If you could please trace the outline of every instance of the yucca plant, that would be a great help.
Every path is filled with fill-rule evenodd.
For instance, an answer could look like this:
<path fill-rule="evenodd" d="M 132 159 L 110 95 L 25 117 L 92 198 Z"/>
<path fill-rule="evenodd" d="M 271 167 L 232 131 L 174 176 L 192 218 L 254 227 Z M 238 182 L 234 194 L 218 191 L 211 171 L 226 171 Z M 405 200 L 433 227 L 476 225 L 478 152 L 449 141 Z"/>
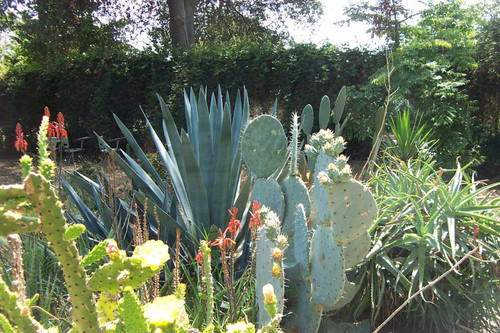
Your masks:
<path fill-rule="evenodd" d="M 353 312 L 359 314 L 371 304 L 372 324 L 374 328 L 408 297 L 447 271 L 467 253 L 477 246 L 477 255 L 471 258 L 438 283 L 413 300 L 393 321 L 394 328 L 423 331 L 457 331 L 464 327 L 474 330 L 488 329 L 493 321 L 498 326 L 499 293 L 500 287 L 497 274 L 500 246 L 500 200 L 489 197 L 489 191 L 500 184 L 484 186 L 465 174 L 458 163 L 456 170 L 438 170 L 433 158 L 402 160 L 385 153 L 382 165 L 373 175 L 372 186 L 380 209 L 376 223 L 370 231 L 375 244 L 360 270 L 366 271 L 370 278 L 365 281 L 357 302 L 351 303 Z M 447 175 L 452 176 L 449 181 L 444 180 Z"/>
<path fill-rule="evenodd" d="M 243 99 L 238 91 L 233 111 L 227 94 L 224 102 L 222 93 L 219 87 L 218 95 L 212 94 L 208 101 L 206 90 L 201 88 L 197 97 L 193 90 L 184 93 L 187 133 L 183 128 L 179 131 L 164 100 L 158 96 L 162 114 L 162 139 L 146 117 L 146 122 L 164 167 L 168 174 L 168 179 L 163 179 L 148 158 L 129 129 L 115 116 L 116 121 L 135 156 L 133 157 L 123 151 L 115 152 L 98 135 L 99 139 L 113 157 L 114 162 L 132 181 L 134 201 L 138 203 L 141 209 L 146 209 L 150 218 L 150 226 L 154 235 L 160 228 L 160 238 L 172 243 L 175 238 L 175 232 L 178 227 L 182 232 L 184 243 L 193 250 L 192 242 L 205 238 L 212 228 L 225 230 L 229 219 L 228 210 L 232 207 L 237 207 L 240 219 L 246 212 L 251 182 L 240 183 L 242 162 L 239 147 L 241 133 L 249 118 L 249 105 L 247 91 L 243 90 Z M 102 194 L 107 185 L 92 181 L 77 173 L 79 186 L 87 192 L 94 195 L 96 206 L 100 205 L 109 193 Z M 88 208 L 80 204 L 78 198 L 72 194 L 82 215 L 87 222 L 94 225 L 88 229 L 109 233 L 111 219 L 107 222 L 96 220 Z M 125 217 L 130 217 L 132 205 L 128 204 L 128 214 L 124 214 L 118 223 L 125 233 L 128 229 Z M 103 204 L 101 217 L 111 210 L 109 201 L 106 208 Z M 159 227 L 154 217 L 156 213 L 160 222 Z M 118 205 L 127 204 L 119 200 Z M 169 191 L 170 185 L 173 190 L 173 195 Z"/>
<path fill-rule="evenodd" d="M 407 161 L 411 158 L 416 157 L 419 152 L 428 149 L 432 146 L 432 142 L 429 141 L 431 130 L 427 130 L 421 114 L 417 113 L 412 125 L 410 109 L 406 108 L 402 111 L 398 111 L 395 116 L 388 118 L 389 126 L 393 134 L 393 138 L 386 136 L 382 142 L 385 149 L 388 150 L 391 155 L 395 156 L 404 161 Z"/>

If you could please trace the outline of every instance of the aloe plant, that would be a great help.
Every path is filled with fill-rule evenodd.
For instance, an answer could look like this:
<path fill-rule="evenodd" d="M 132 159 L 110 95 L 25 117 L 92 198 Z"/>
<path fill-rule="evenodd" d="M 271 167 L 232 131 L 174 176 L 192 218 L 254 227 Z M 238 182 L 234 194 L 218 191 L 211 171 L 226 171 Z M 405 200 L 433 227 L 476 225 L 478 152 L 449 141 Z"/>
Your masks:
<path fill-rule="evenodd" d="M 432 130 L 426 128 L 426 125 L 423 121 L 423 117 L 417 113 L 413 124 L 411 124 L 410 117 L 410 110 L 405 108 L 402 112 L 398 112 L 394 117 L 389 118 L 389 125 L 395 139 L 385 138 L 382 143 L 386 150 L 390 150 L 391 154 L 405 161 L 407 161 L 417 155 L 421 151 L 433 144 L 428 141 Z"/>
<path fill-rule="evenodd" d="M 172 239 L 176 229 L 180 228 L 185 239 L 196 240 L 203 239 L 212 226 L 225 230 L 227 226 L 228 208 L 237 207 L 241 217 L 246 211 L 246 205 L 250 190 L 249 182 L 240 185 L 242 161 L 239 146 L 241 132 L 249 118 L 249 104 L 247 92 L 243 90 L 243 99 L 238 91 L 233 111 L 227 93 L 225 103 L 219 86 L 218 95 L 212 94 L 209 101 L 205 89 L 200 89 L 197 97 L 193 90 L 184 93 L 186 125 L 187 131 L 177 128 L 172 115 L 163 99 L 158 96 L 162 114 L 162 139 L 145 115 L 146 122 L 159 155 L 168 174 L 168 180 L 162 178 L 139 145 L 131 132 L 116 115 L 116 121 L 134 154 L 136 159 L 122 150 L 118 153 L 114 152 L 114 161 L 132 181 L 134 198 L 143 208 L 147 206 L 153 233 L 157 231 L 156 221 L 153 217 L 155 208 L 160 224 L 160 239 Z M 93 193 L 97 207 L 102 206 L 102 217 L 109 208 L 102 205 L 102 183 L 94 182 L 81 175 L 75 174 L 79 186 L 89 193 Z M 79 201 L 76 195 L 72 196 L 86 221 L 94 225 L 94 229 L 109 230 L 109 219 L 104 218 L 100 224 Z M 113 151 L 99 135 L 98 139 L 109 154 Z M 168 185 L 173 187 L 174 195 L 169 194 Z M 123 221 L 122 225 L 127 231 L 127 221 Z M 127 203 L 119 201 L 120 206 Z"/>

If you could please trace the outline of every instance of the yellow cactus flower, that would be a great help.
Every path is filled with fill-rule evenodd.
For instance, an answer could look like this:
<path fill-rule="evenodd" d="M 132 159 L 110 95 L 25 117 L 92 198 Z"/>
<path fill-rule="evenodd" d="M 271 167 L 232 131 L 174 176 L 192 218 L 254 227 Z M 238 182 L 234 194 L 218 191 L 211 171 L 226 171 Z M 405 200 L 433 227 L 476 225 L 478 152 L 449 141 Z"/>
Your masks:
<path fill-rule="evenodd" d="M 152 302 L 144 305 L 144 315 L 150 323 L 155 325 L 159 327 L 166 326 L 170 325 L 175 323 L 178 318 L 180 314 L 185 314 L 184 307 L 185 302 L 174 295 L 169 295 L 162 297 L 158 297 Z"/>
<path fill-rule="evenodd" d="M 255 326 L 251 323 L 246 323 L 241 321 L 233 324 L 228 324 L 226 327 L 227 333 L 254 333 L 255 331 Z"/>
<path fill-rule="evenodd" d="M 135 258 L 141 260 L 142 265 L 150 267 L 152 270 L 156 270 L 160 268 L 164 265 L 166 261 L 170 259 L 168 251 L 168 246 L 159 240 L 150 240 L 145 243 L 135 248 L 133 254 L 132 258 Z"/>

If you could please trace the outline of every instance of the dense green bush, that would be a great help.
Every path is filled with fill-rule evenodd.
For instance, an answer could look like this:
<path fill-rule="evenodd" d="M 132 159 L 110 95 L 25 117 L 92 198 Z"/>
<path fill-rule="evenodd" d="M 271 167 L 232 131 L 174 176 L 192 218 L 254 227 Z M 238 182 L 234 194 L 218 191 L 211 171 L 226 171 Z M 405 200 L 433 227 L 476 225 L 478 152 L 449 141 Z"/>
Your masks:
<path fill-rule="evenodd" d="M 61 59 L 49 64 L 29 67 L 19 65 L 11 67 L 0 80 L 0 109 L 4 110 L 0 115 L 1 130 L 6 140 L 0 150 L 12 150 L 15 124 L 20 121 L 25 129 L 35 129 L 44 106 L 48 106 L 54 112 L 62 112 L 66 118 L 70 139 L 91 135 L 93 130 L 107 138 L 121 135 L 112 118 L 114 112 L 128 125 L 146 134 L 139 109 L 140 104 L 148 115 L 159 115 L 155 92 L 165 97 L 172 110 L 183 110 L 182 92 L 185 87 L 207 85 L 210 93 L 221 83 L 223 90 L 235 91 L 245 85 L 251 93 L 249 97 L 256 113 L 260 109 L 269 110 L 277 97 L 279 109 L 286 118 L 294 111 L 300 111 L 311 100 L 319 101 L 324 94 L 335 95 L 343 85 L 352 86 L 366 83 L 368 76 L 384 62 L 380 54 L 360 49 L 343 49 L 331 46 L 317 47 L 311 44 L 298 44 L 287 47 L 266 42 L 260 43 L 240 41 L 229 45 L 198 44 L 184 54 L 169 56 L 147 52 L 123 54 L 118 52 L 110 57 L 89 56 L 70 61 Z M 183 124 L 183 115 L 173 114 L 179 125 Z M 27 131 L 28 141 L 35 136 Z M 151 117 L 153 124 L 156 117 Z"/>

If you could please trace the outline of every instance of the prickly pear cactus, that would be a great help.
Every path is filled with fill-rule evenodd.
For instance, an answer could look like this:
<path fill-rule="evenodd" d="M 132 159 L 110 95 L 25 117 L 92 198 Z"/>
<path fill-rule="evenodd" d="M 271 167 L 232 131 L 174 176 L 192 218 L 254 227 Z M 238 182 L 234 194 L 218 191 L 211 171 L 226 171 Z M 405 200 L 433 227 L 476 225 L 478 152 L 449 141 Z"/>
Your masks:
<path fill-rule="evenodd" d="M 165 262 L 169 259 L 168 246 L 161 241 L 150 240 L 142 245 L 135 248 L 132 257 L 127 257 L 123 251 L 118 250 L 114 252 L 107 251 L 111 261 L 98 268 L 88 281 L 88 285 L 94 290 L 116 294 L 126 287 L 136 288 L 159 272 Z"/>
<path fill-rule="evenodd" d="M 285 204 L 283 194 L 278 183 L 274 178 L 266 179 L 258 178 L 255 182 L 253 187 L 251 196 L 252 202 L 258 202 L 263 204 L 271 210 L 276 213 L 281 220 L 283 219 L 284 213 Z"/>
<path fill-rule="evenodd" d="M 36 231 L 39 226 L 39 220 L 34 215 L 34 213 L 28 202 L 28 200 L 24 191 L 24 185 L 0 185 L 0 235 L 5 236 L 14 233 L 22 233 Z"/>

